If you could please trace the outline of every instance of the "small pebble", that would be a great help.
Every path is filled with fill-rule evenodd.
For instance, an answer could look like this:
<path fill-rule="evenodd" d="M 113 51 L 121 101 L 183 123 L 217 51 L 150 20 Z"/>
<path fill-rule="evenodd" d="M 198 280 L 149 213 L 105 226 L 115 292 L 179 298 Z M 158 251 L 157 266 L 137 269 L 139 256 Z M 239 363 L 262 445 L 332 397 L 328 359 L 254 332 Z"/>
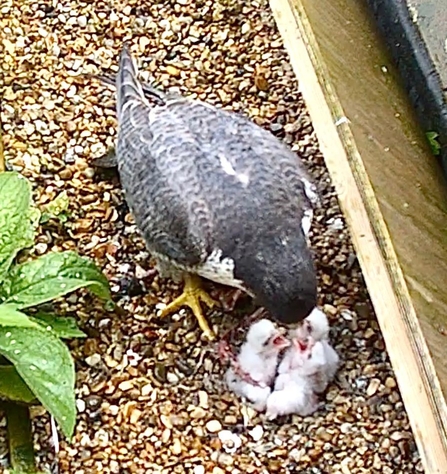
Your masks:
<path fill-rule="evenodd" d="M 226 415 L 224 419 L 224 423 L 230 425 L 236 425 L 238 420 L 236 416 L 232 415 Z"/>
<path fill-rule="evenodd" d="M 42 255 L 45 254 L 48 248 L 48 245 L 45 243 L 39 243 L 35 245 L 35 249 L 38 255 Z"/>
<path fill-rule="evenodd" d="M 219 465 L 220 464 L 224 466 L 230 466 L 234 464 L 234 460 L 232 456 L 226 453 L 221 453 L 218 458 Z"/>
<path fill-rule="evenodd" d="M 206 412 L 203 408 L 199 407 L 195 407 L 191 413 L 190 412 L 190 417 L 193 419 L 201 419 L 205 417 L 206 416 Z"/>
<path fill-rule="evenodd" d="M 262 427 L 263 426 L 258 425 L 253 428 L 253 429 L 249 431 L 250 436 L 251 436 L 256 443 L 258 441 L 263 437 L 264 431 Z"/>
<path fill-rule="evenodd" d="M 179 378 L 176 374 L 171 372 L 167 372 L 166 377 L 167 381 L 172 384 L 176 384 L 179 382 Z"/>
<path fill-rule="evenodd" d="M 316 431 L 316 433 L 315 433 L 318 438 L 326 442 L 328 442 L 332 441 L 333 435 L 324 427 L 319 427 Z"/>
<path fill-rule="evenodd" d="M 129 420 L 131 424 L 136 424 L 140 419 L 143 414 L 140 410 L 136 409 L 134 409 L 131 414 L 130 416 L 130 420 Z"/>
<path fill-rule="evenodd" d="M 387 377 L 386 381 L 385 382 L 385 386 L 388 388 L 392 389 L 396 388 L 397 385 L 395 379 L 392 377 Z"/>
<path fill-rule="evenodd" d="M 199 400 L 199 404 L 201 408 L 207 409 L 209 408 L 208 399 L 209 399 L 208 394 L 204 391 L 200 390 L 198 393 Z"/>
<path fill-rule="evenodd" d="M 222 426 L 220 422 L 217 420 L 211 420 L 206 423 L 206 429 L 211 433 L 215 433 L 221 430 Z"/>
<path fill-rule="evenodd" d="M 366 393 L 368 397 L 370 397 L 374 395 L 377 391 L 379 388 L 381 383 L 379 379 L 375 378 L 372 378 L 367 388 Z"/>
<path fill-rule="evenodd" d="M 397 431 L 395 431 L 391 433 L 390 438 L 394 441 L 399 441 L 407 437 L 405 435 L 404 433 Z"/>
<path fill-rule="evenodd" d="M 181 454 L 183 449 L 180 440 L 177 438 L 176 437 L 173 441 L 173 442 L 170 449 L 173 454 L 175 455 L 179 455 Z"/>
<path fill-rule="evenodd" d="M 152 385 L 149 384 L 145 384 L 141 389 L 141 395 L 144 397 L 148 396 L 152 391 L 153 389 Z"/>
<path fill-rule="evenodd" d="M 101 356 L 98 354 L 96 353 L 92 355 L 85 358 L 85 362 L 90 366 L 92 367 L 98 365 L 101 361 Z"/>
<path fill-rule="evenodd" d="M 133 384 L 132 381 L 122 381 L 118 386 L 119 389 L 125 392 L 133 388 Z"/>
<path fill-rule="evenodd" d="M 76 402 L 76 406 L 79 413 L 83 413 L 84 412 L 86 408 L 86 404 L 84 400 L 80 399 L 77 399 Z"/>
<path fill-rule="evenodd" d="M 64 168 L 64 169 L 60 171 L 59 175 L 61 179 L 66 180 L 68 180 L 72 178 L 73 174 L 72 170 L 69 168 Z"/>
<path fill-rule="evenodd" d="M 218 433 L 218 437 L 222 444 L 224 450 L 228 453 L 233 453 L 237 451 L 240 447 L 242 443 L 241 438 L 236 434 L 228 430 L 223 430 Z"/>
<path fill-rule="evenodd" d="M 84 27 L 86 26 L 88 21 L 86 17 L 82 15 L 77 18 L 77 22 L 79 26 Z"/>
<path fill-rule="evenodd" d="M 177 77 L 180 75 L 180 70 L 177 68 L 171 65 L 169 65 L 166 67 L 166 71 L 169 75 Z"/>
<path fill-rule="evenodd" d="M 92 179 L 94 177 L 95 173 L 95 170 L 96 169 L 88 167 L 90 168 L 86 168 L 83 172 L 86 178 Z"/>

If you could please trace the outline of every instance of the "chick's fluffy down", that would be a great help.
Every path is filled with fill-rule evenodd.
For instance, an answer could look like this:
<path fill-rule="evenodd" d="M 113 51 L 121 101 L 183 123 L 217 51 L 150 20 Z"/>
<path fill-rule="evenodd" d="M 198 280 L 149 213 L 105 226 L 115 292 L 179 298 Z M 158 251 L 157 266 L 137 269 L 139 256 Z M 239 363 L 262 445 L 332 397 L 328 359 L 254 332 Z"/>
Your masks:
<path fill-rule="evenodd" d="M 279 416 L 293 414 L 297 414 L 301 416 L 308 416 L 317 410 L 318 406 L 317 398 L 314 394 L 310 385 L 306 379 L 296 377 L 292 378 L 289 374 L 282 374 L 277 377 L 275 385 L 275 389 L 267 399 L 266 415 L 268 419 L 272 420 Z"/>
<path fill-rule="evenodd" d="M 232 369 L 228 369 L 226 373 L 226 382 L 228 386 L 236 395 L 247 398 L 251 402 L 253 403 L 255 409 L 259 411 L 265 411 L 267 400 L 271 392 L 271 388 L 268 386 L 257 386 L 242 380 L 236 375 Z"/>

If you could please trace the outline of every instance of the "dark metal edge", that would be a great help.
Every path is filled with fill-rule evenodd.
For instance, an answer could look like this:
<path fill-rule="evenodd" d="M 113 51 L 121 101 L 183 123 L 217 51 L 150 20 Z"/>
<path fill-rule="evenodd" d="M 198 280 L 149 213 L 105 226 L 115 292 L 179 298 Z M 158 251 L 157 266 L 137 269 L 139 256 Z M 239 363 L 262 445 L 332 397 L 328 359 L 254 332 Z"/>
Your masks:
<path fill-rule="evenodd" d="M 379 30 L 385 41 L 396 63 L 406 90 L 415 109 L 419 121 L 425 132 L 434 131 L 439 134 L 438 140 L 442 148 L 439 156 L 446 180 L 447 178 L 447 106 L 441 80 L 417 25 L 412 19 L 406 0 L 365 0 L 372 12 Z"/>

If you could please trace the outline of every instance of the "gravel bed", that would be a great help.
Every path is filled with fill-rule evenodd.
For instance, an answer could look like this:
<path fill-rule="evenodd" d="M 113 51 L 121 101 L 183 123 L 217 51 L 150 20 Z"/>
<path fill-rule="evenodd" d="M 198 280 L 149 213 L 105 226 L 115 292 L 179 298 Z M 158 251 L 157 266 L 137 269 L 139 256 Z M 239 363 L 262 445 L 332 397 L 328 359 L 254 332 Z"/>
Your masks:
<path fill-rule="evenodd" d="M 69 219 L 64 224 L 51 221 L 41 227 L 36 253 L 42 254 L 49 250 L 73 249 L 94 258 L 111 280 L 119 311 L 107 312 L 96 299 L 81 291 L 56 304 L 62 314 L 76 315 L 88 339 L 70 342 L 77 369 L 78 426 L 72 443 L 62 441 L 59 461 L 55 462 L 48 417 L 42 410 L 34 410 L 35 444 L 42 468 L 69 474 L 108 473 L 311 473 L 351 474 L 362 473 L 409 474 L 423 472 L 404 408 L 337 199 L 267 1 L 217 0 L 138 1 L 111 2 L 3 0 L 0 7 L 0 62 L 6 154 L 9 164 L 33 180 L 37 202 L 45 204 L 65 190 L 69 198 Z M 312 237 L 319 272 L 320 302 L 332 323 L 332 341 L 344 361 L 336 380 L 327 391 L 325 408 L 308 418 L 291 417 L 272 423 L 243 404 L 224 388 L 214 346 L 203 340 L 194 318 L 186 311 L 163 322 L 156 317 L 157 309 L 177 295 L 180 288 L 151 271 L 152 264 L 126 206 L 116 174 L 92 168 L 92 160 L 103 155 L 113 145 L 116 125 L 114 91 L 82 76 L 86 72 L 116 72 L 119 50 L 124 40 L 131 40 L 145 80 L 153 77 L 158 84 L 246 114 L 301 152 L 317 182 L 324 202 L 314 221 Z M 215 311 L 208 316 L 219 333 L 236 321 L 234 316 Z M 0 464 L 5 462 L 4 425 L 0 421 Z"/>

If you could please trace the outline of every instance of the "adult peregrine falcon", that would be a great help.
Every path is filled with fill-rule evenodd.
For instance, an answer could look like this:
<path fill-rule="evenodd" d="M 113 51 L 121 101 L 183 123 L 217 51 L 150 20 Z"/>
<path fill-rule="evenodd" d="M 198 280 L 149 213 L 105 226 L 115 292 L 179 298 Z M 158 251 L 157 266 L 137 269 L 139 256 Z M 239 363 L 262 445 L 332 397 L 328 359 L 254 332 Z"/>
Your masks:
<path fill-rule="evenodd" d="M 128 48 L 124 46 L 116 79 L 118 128 L 116 155 L 121 180 L 129 206 L 150 251 L 164 275 L 185 281 L 184 293 L 162 311 L 162 317 L 187 304 L 191 308 L 207 336 L 213 339 L 213 333 L 202 313 L 200 302 L 212 307 L 215 302 L 200 286 L 200 277 L 243 290 L 249 294 L 277 320 L 286 324 L 301 322 L 317 304 L 316 271 L 306 237 L 311 223 L 313 206 L 318 200 L 315 186 L 298 156 L 272 134 L 240 115 L 217 108 L 204 102 L 162 92 L 150 86 L 141 84 L 137 77 L 137 69 Z"/>

